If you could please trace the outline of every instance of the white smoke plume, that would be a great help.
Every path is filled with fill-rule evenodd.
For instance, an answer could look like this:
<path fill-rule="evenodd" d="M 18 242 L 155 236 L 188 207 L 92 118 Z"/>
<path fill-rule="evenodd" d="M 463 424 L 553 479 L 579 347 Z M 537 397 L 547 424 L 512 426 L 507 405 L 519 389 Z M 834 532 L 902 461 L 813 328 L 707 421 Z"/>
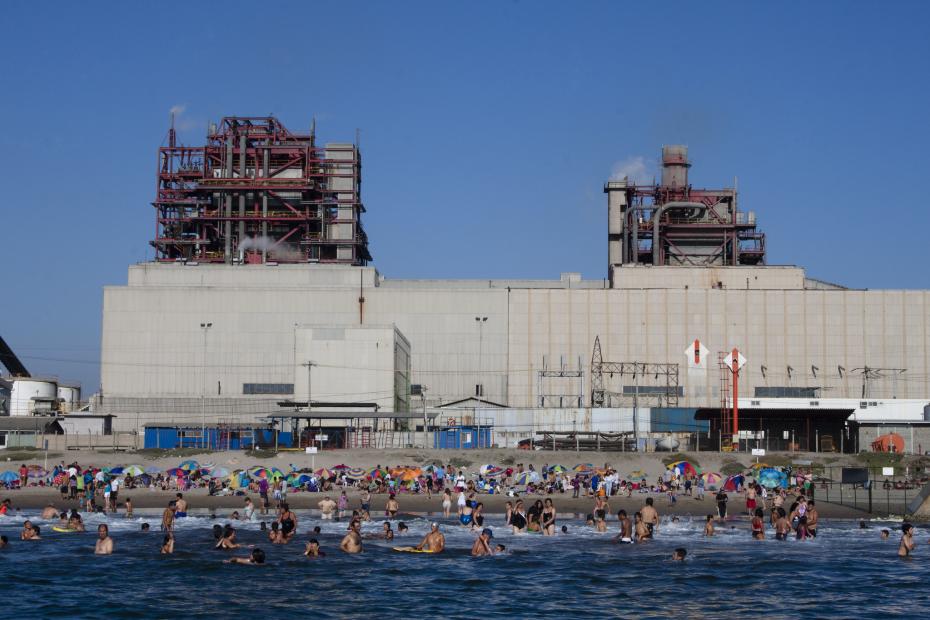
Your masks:
<path fill-rule="evenodd" d="M 299 260 L 303 257 L 302 253 L 283 245 L 275 246 L 275 240 L 266 236 L 258 236 L 256 237 L 248 237 L 239 243 L 237 252 L 242 253 L 249 251 L 263 251 L 267 252 L 270 258 L 282 260 Z"/>
<path fill-rule="evenodd" d="M 651 169 L 651 165 L 645 157 L 641 156 L 631 156 L 614 164 L 611 173 L 610 180 L 615 181 L 620 181 L 626 178 L 632 183 L 639 184 L 645 184 L 650 183 L 655 174 Z"/>

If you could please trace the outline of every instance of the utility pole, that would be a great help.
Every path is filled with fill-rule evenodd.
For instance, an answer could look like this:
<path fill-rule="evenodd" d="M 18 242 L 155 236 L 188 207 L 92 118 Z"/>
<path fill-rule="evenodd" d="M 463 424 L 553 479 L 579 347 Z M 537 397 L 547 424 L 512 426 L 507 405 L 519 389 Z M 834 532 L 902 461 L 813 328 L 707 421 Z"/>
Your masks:
<path fill-rule="evenodd" d="M 200 326 L 203 336 L 202 341 L 203 345 L 202 352 L 202 395 L 201 402 L 202 424 L 202 431 L 201 444 L 205 450 L 207 446 L 205 427 L 205 411 L 206 389 L 206 365 L 207 343 L 207 334 L 209 330 L 213 326 L 212 322 L 201 322 Z"/>
<path fill-rule="evenodd" d="M 307 367 L 308 373 L 308 380 L 307 403 L 307 411 L 309 415 L 312 407 L 312 367 L 316 365 L 316 363 L 309 360 L 302 365 Z"/>
<path fill-rule="evenodd" d="M 489 318 L 487 316 L 481 317 L 476 315 L 475 319 L 479 328 L 479 345 L 478 368 L 476 388 L 476 395 L 479 399 L 483 396 L 482 369 L 483 339 L 483 327 Z"/>

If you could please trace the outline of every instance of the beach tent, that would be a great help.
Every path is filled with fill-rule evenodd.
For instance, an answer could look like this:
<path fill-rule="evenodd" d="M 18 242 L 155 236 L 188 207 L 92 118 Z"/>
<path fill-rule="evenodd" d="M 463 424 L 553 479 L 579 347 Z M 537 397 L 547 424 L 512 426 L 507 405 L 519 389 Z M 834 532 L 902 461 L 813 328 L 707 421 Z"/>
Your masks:
<path fill-rule="evenodd" d="M 194 460 L 186 460 L 179 464 L 178 468 L 187 471 L 191 471 L 196 470 L 200 468 L 200 466 L 198 462 Z"/>
<path fill-rule="evenodd" d="M 728 476 L 723 485 L 724 490 L 731 491 L 736 491 L 738 487 L 744 486 L 745 482 L 745 476 L 741 474 Z"/>
<path fill-rule="evenodd" d="M 13 471 L 7 471 L 0 473 L 0 482 L 7 484 L 12 484 L 20 480 L 19 474 Z"/>
<path fill-rule="evenodd" d="M 717 490 L 723 478 L 722 474 L 715 472 L 705 472 L 701 476 L 704 482 L 706 488 L 713 491 Z"/>
<path fill-rule="evenodd" d="M 667 465 L 667 469 L 677 471 L 680 476 L 689 475 L 696 476 L 701 474 L 701 469 L 692 463 L 684 460 L 674 462 Z"/>

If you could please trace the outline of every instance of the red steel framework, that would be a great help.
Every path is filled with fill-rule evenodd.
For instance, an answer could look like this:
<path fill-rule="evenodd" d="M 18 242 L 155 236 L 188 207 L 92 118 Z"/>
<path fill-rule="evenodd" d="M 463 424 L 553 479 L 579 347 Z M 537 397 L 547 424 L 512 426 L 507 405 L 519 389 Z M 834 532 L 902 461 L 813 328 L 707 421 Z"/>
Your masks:
<path fill-rule="evenodd" d="M 317 147 L 314 127 L 306 134 L 291 133 L 276 117 L 226 117 L 217 125 L 211 123 L 205 147 L 178 146 L 173 125 L 169 132 L 168 146 L 159 148 L 156 199 L 156 237 L 151 243 L 156 251 L 156 262 L 190 261 L 233 264 L 318 262 L 365 265 L 371 258 L 360 215 L 365 212 L 360 196 L 361 160 L 357 144 L 335 143 Z"/>
<path fill-rule="evenodd" d="M 755 215 L 737 210 L 737 189 L 695 189 L 688 182 L 689 161 L 686 146 L 663 146 L 661 183 L 648 185 L 631 184 L 627 179 L 608 182 L 603 190 L 608 194 L 610 255 L 611 268 L 628 264 L 703 266 L 758 265 L 765 263 L 765 234 L 756 230 Z"/>

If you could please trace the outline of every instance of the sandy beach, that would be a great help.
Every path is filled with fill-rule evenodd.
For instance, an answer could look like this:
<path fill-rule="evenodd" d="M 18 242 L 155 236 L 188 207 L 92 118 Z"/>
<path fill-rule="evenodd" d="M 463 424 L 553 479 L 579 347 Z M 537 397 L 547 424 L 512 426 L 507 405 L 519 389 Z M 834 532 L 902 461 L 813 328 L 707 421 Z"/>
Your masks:
<path fill-rule="evenodd" d="M 61 462 L 108 467 L 133 464 L 164 469 L 175 467 L 183 460 L 190 459 L 232 469 L 261 465 L 278 467 L 286 472 L 290 469 L 331 467 L 343 463 L 351 467 L 372 468 L 378 465 L 390 467 L 401 465 L 424 466 L 434 462 L 450 463 L 468 473 L 475 473 L 481 465 L 488 463 L 502 466 L 531 465 L 538 470 L 548 465 L 560 464 L 570 468 L 579 463 L 590 463 L 598 467 L 611 466 L 624 477 L 637 470 L 644 472 L 650 481 L 654 481 L 666 468 L 663 462 L 671 457 L 666 453 L 606 453 L 563 451 L 533 451 L 494 449 L 460 451 L 411 449 L 395 450 L 371 450 L 326 451 L 312 456 L 300 451 L 255 455 L 240 451 L 164 453 L 155 451 L 123 452 L 72 451 L 48 455 L 48 468 Z M 710 494 L 702 501 L 680 494 L 675 505 L 670 505 L 665 495 L 634 493 L 631 498 L 613 496 L 610 500 L 611 510 L 636 511 L 642 506 L 646 497 L 651 496 L 661 513 L 697 516 L 715 513 L 715 507 Z M 60 508 L 76 507 L 76 502 L 63 500 L 56 488 L 28 487 L 4 493 L 20 509 L 36 509 L 51 503 Z M 243 506 L 243 496 L 208 496 L 206 489 L 194 489 L 185 493 L 193 511 L 214 513 L 221 517 Z M 738 464 L 747 468 L 757 460 L 748 455 L 698 452 L 683 455 L 706 471 L 716 471 Z M 131 496 L 135 510 L 156 510 L 164 507 L 176 492 L 145 489 L 126 489 L 120 492 L 120 502 Z M 441 497 L 400 493 L 401 512 L 417 515 L 441 512 Z M 573 498 L 568 493 L 551 496 L 560 512 L 583 516 L 592 510 L 593 498 Z M 834 466 L 843 463 L 836 455 L 796 454 L 770 455 L 764 460 L 773 464 L 786 464 L 794 460 L 821 461 L 826 456 Z M 820 501 L 820 513 L 827 518 L 859 518 L 867 515 L 863 511 Z M 290 492 L 287 501 L 297 510 L 316 509 L 323 493 Z M 504 502 L 514 500 L 503 495 L 481 494 L 480 499 L 485 505 L 486 513 L 504 513 Z M 35 452 L 27 459 L 9 460 L 0 469 L 16 469 L 22 464 L 45 464 L 45 453 Z M 375 494 L 372 499 L 372 518 L 382 514 L 387 495 Z M 743 510 L 743 496 L 730 494 L 730 513 L 738 516 Z M 350 507 L 359 507 L 358 492 L 349 488 Z M 523 500 L 545 496 L 520 494 Z"/>

